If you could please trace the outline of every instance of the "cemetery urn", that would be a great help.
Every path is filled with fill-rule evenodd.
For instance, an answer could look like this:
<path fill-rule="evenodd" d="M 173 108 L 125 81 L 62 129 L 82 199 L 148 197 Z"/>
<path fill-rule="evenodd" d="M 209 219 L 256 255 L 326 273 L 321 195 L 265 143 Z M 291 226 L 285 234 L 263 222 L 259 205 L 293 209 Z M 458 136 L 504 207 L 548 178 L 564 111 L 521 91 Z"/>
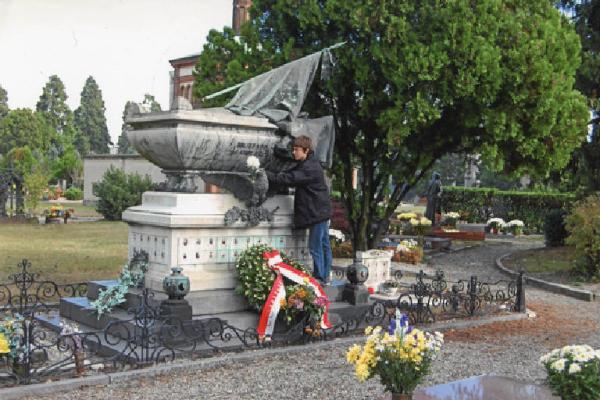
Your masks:
<path fill-rule="evenodd" d="M 172 273 L 163 279 L 163 289 L 168 296 L 170 300 L 181 300 L 189 293 L 190 289 L 190 281 L 188 277 L 182 274 L 183 269 L 177 266 L 172 268 L 171 267 Z"/>
<path fill-rule="evenodd" d="M 346 275 L 348 280 L 351 284 L 356 285 L 363 284 L 368 278 L 369 272 L 368 268 L 359 261 L 360 260 L 355 259 L 353 263 L 348 267 L 346 271 Z"/>

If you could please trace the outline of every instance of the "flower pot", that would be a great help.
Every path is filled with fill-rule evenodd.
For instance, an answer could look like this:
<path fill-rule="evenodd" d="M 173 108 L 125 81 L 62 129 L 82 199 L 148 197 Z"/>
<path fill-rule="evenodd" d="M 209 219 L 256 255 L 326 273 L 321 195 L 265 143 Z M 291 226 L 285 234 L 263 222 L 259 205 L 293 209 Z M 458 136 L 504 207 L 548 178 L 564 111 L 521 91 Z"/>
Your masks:
<path fill-rule="evenodd" d="M 407 393 L 409 394 L 403 393 L 391 393 L 391 399 L 394 400 L 412 400 L 413 398 L 413 397 L 412 393 Z"/>

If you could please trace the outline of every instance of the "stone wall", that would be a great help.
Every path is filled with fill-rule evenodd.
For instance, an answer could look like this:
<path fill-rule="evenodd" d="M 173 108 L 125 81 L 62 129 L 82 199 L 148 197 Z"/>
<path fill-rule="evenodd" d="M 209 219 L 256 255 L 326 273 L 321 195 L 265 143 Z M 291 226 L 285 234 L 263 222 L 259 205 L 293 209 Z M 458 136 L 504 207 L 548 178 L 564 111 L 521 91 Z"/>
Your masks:
<path fill-rule="evenodd" d="M 105 172 L 112 165 L 123 170 L 126 173 L 137 173 L 141 175 L 149 175 L 152 181 L 156 183 L 163 182 L 166 178 L 159 168 L 139 155 L 110 155 L 91 155 L 84 158 L 84 204 L 93 203 L 99 199 L 93 195 L 92 188 L 93 183 L 101 181 Z"/>

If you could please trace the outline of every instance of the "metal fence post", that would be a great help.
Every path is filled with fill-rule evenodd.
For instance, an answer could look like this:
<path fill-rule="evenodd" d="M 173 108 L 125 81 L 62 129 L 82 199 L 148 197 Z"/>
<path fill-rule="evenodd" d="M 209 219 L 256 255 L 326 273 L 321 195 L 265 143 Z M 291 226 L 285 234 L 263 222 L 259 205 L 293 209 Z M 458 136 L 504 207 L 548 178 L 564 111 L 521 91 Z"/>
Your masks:
<path fill-rule="evenodd" d="M 470 298 L 470 305 L 469 309 L 470 315 L 474 315 L 476 307 L 477 297 L 477 276 L 473 275 L 470 280 L 469 294 Z"/>
<path fill-rule="evenodd" d="M 517 290 L 515 304 L 515 311 L 520 312 L 526 312 L 525 286 L 526 278 L 523 271 L 520 271 L 517 280 Z"/>

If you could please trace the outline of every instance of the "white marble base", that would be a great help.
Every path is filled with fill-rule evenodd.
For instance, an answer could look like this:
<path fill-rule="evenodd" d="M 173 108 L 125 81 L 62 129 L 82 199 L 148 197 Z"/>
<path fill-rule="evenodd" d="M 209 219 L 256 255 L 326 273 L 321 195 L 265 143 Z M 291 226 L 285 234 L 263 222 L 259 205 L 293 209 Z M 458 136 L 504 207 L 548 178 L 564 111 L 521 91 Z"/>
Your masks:
<path fill-rule="evenodd" d="M 245 208 L 243 204 L 229 194 L 199 194 L 148 192 L 143 195 L 142 205 L 127 209 L 123 214 L 123 220 L 129 224 L 129 259 L 135 250 L 145 250 L 149 255 L 150 266 L 146 276 L 146 286 L 154 290 L 162 291 L 162 281 L 165 276 L 170 274 L 173 266 L 183 267 L 183 273 L 190 278 L 192 292 L 199 291 L 236 288 L 235 262 L 240 253 L 253 244 L 264 243 L 283 251 L 289 256 L 298 260 L 305 265 L 312 266 L 308 246 L 308 230 L 292 230 L 293 212 L 293 196 L 276 196 L 268 200 L 263 206 L 269 210 L 279 207 L 272 223 L 263 222 L 255 227 L 246 227 L 245 223 L 239 222 L 227 227 L 224 224 L 224 214 L 234 206 Z"/>
<path fill-rule="evenodd" d="M 356 252 L 356 258 L 364 265 L 368 268 L 369 272 L 368 279 L 364 284 L 368 287 L 371 287 L 377 290 L 383 282 L 391 280 L 391 259 L 394 253 L 393 251 L 387 250 L 370 250 L 362 252 L 360 251 Z"/>

